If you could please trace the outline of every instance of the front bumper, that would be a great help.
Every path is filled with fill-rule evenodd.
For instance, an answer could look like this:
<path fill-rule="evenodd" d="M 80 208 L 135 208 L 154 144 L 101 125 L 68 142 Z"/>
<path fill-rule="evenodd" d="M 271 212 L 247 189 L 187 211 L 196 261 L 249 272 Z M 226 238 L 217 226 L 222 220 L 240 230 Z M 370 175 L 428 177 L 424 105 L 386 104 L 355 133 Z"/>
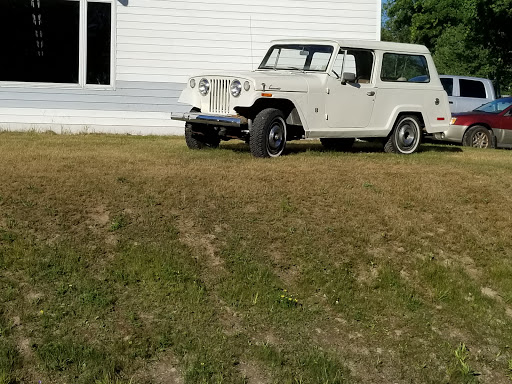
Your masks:
<path fill-rule="evenodd" d="M 433 137 L 435 140 L 448 141 L 452 142 L 461 143 L 465 132 L 467 128 L 467 126 L 455 125 L 450 125 L 448 129 L 446 131 L 434 134 Z"/>
<path fill-rule="evenodd" d="M 209 125 L 217 126 L 234 127 L 238 128 L 244 125 L 248 124 L 247 119 L 241 116 L 226 116 L 205 114 L 198 112 L 192 112 L 188 113 L 171 113 L 171 119 L 193 123 Z"/>

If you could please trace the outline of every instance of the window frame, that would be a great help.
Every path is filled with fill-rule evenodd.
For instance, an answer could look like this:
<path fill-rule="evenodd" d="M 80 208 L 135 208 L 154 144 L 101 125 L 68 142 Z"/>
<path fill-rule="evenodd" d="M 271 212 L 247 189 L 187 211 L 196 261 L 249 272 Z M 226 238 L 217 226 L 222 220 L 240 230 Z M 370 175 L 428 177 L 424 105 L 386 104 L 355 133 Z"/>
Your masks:
<path fill-rule="evenodd" d="M 116 36 L 117 14 L 117 0 L 63 0 L 67 1 L 79 2 L 79 48 L 78 69 L 79 79 L 78 83 L 62 83 L 40 82 L 6 81 L 0 80 L 0 87 L 33 88 L 46 88 L 69 89 L 92 89 L 115 90 L 116 68 Z M 87 4 L 92 2 L 99 3 L 107 3 L 111 4 L 111 34 L 110 75 L 110 84 L 106 85 L 96 84 L 86 84 L 87 70 Z"/>

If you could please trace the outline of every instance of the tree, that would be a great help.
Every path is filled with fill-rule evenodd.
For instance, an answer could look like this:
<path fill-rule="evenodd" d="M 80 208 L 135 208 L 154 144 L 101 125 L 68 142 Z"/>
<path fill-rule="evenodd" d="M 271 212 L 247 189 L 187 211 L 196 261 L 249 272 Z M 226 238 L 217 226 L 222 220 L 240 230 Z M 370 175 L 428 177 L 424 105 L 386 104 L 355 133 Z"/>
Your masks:
<path fill-rule="evenodd" d="M 387 16 L 382 35 L 385 40 L 423 44 L 430 49 L 440 73 L 486 77 L 497 80 L 504 93 L 512 93 L 512 39 L 509 32 L 512 24 L 512 0 L 389 0 L 384 9 Z"/>

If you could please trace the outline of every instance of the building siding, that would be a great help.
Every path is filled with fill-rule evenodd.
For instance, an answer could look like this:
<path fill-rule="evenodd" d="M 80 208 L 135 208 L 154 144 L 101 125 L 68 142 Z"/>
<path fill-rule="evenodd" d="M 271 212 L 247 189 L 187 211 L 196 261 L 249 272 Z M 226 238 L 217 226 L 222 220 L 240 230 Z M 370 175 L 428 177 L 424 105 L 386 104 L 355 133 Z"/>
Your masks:
<path fill-rule="evenodd" d="M 182 123 L 170 120 L 170 112 L 186 111 L 187 107 L 176 102 L 189 76 L 203 70 L 250 70 L 256 68 L 268 47 L 270 40 L 281 38 L 351 38 L 375 40 L 380 39 L 380 0 L 357 1 L 353 0 L 321 1 L 307 0 L 261 0 L 257 3 L 249 0 L 198 1 L 148 0 L 129 0 L 127 6 L 117 3 L 114 19 L 116 23 L 115 50 L 115 80 L 113 89 L 83 88 L 70 86 L 15 84 L 0 84 L 0 129 L 23 130 L 52 130 L 58 132 L 108 132 L 142 134 L 182 134 Z"/>

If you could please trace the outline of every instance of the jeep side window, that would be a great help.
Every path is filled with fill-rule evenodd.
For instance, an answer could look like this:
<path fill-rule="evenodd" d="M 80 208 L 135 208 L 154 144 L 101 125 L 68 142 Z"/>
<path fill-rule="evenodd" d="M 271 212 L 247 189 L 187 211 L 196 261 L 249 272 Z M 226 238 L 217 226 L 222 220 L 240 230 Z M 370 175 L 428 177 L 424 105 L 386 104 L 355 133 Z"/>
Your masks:
<path fill-rule="evenodd" d="M 484 85 L 481 81 L 470 80 L 466 79 L 459 79 L 460 95 L 461 97 L 482 98 L 486 98 L 486 93 Z"/>
<path fill-rule="evenodd" d="M 355 83 L 370 83 L 371 79 L 374 59 L 373 51 L 363 50 L 352 50 L 350 49 L 346 51 L 346 55 L 344 56 L 345 51 L 341 49 L 336 60 L 333 68 L 336 73 L 343 75 L 343 73 L 350 72 L 356 75 Z"/>
<path fill-rule="evenodd" d="M 426 83 L 430 82 L 430 79 L 427 62 L 425 57 L 421 55 L 412 55 L 389 53 L 384 53 L 381 72 L 381 80 L 389 82 L 413 82 L 418 83 L 422 82 Z"/>

